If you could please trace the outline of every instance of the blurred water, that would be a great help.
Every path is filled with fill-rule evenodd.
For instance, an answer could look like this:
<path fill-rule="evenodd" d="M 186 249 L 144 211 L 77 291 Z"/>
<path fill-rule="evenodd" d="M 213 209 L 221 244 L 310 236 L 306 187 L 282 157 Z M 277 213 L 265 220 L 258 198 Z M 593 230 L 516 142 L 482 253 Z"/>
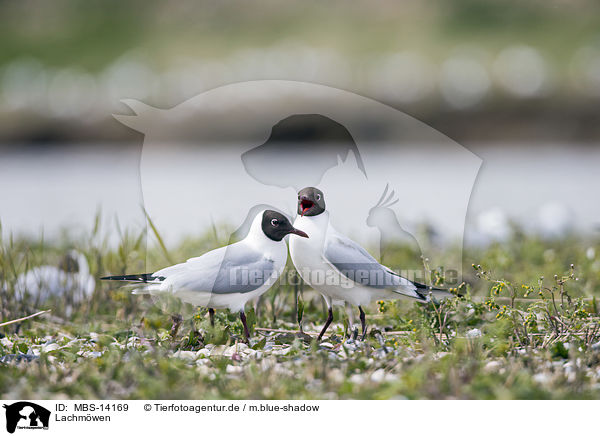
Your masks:
<path fill-rule="evenodd" d="M 0 216 L 3 234 L 39 235 L 43 229 L 46 238 L 58 237 L 63 229 L 73 232 L 87 232 L 92 226 L 94 216 L 99 209 L 112 226 L 118 220 L 122 228 L 144 226 L 142 189 L 140 178 L 140 147 L 123 144 L 104 145 L 54 148 L 43 151 L 13 151 L 19 148 L 5 148 L 0 151 Z M 466 239 L 476 241 L 486 230 L 486 226 L 505 225 L 505 218 L 517 220 L 530 232 L 545 231 L 562 232 L 572 230 L 586 233 L 597 232 L 600 224 L 600 202 L 596 201 L 600 188 L 600 176 L 597 169 L 600 159 L 600 148 L 581 144 L 530 145 L 524 144 L 480 144 L 471 149 L 483 162 L 472 193 L 466 223 Z M 186 183 L 185 178 L 175 178 L 157 171 L 152 181 L 169 199 L 169 209 L 160 215 L 158 224 L 168 243 L 176 243 L 182 236 L 203 233 L 211 222 L 189 218 L 211 209 L 210 219 L 238 226 L 249 212 L 245 201 L 204 202 L 201 198 L 176 198 L 182 183 Z M 411 199 L 412 210 L 419 210 L 422 206 L 438 212 L 416 217 L 409 210 L 400 208 L 398 214 L 407 229 L 415 229 L 422 217 L 438 229 L 446 241 L 456 237 L 452 229 L 461 228 L 463 216 L 453 213 L 453 198 L 422 197 L 423 206 Z M 238 195 L 248 186 L 247 175 L 230 171 L 232 149 L 215 147 L 203 156 L 209 159 L 216 185 L 220 191 Z M 403 168 L 403 180 L 408 177 L 417 183 L 427 185 L 427 174 L 451 167 L 457 175 L 461 174 L 463 162 L 450 154 L 446 156 L 441 149 L 436 159 Z M 356 236 L 369 232 L 363 215 L 346 214 L 335 223 L 340 229 Z M 396 173 L 392 164 L 382 151 L 369 160 L 369 172 L 385 173 L 392 185 Z M 183 148 L 176 153 L 169 151 L 170 167 L 192 169 L 197 158 Z M 283 207 L 287 213 L 293 213 L 295 193 L 289 188 L 289 202 Z M 158 155 L 154 166 L 166 165 Z M 360 194 L 356 194 L 347 201 L 360 201 Z M 502 229 L 492 229 L 488 233 L 502 234 Z M 332 183 L 344 183 L 342 178 Z M 113 242 L 120 238 L 115 234 Z"/>
<path fill-rule="evenodd" d="M 10 233 L 37 237 L 43 233 L 46 238 L 58 238 L 63 230 L 78 234 L 92 229 L 95 215 L 99 212 L 114 225 L 117 218 L 123 227 L 141 227 L 144 223 L 139 176 L 140 148 L 127 145 L 101 145 L 80 147 L 57 147 L 49 149 L 35 149 L 15 147 L 0 149 L 0 196 L 3 200 L 0 209 L 0 217 L 4 237 Z"/>

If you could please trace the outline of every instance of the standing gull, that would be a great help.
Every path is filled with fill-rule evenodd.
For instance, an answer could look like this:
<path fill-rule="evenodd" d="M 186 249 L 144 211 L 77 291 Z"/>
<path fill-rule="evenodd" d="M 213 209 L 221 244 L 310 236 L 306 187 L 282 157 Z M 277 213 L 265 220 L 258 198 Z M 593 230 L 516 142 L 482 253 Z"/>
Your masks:
<path fill-rule="evenodd" d="M 244 329 L 245 339 L 250 339 L 244 308 L 246 303 L 257 298 L 271 288 L 283 270 L 287 260 L 287 248 L 283 238 L 290 233 L 306 238 L 307 234 L 293 227 L 288 219 L 281 213 L 271 210 L 258 212 L 252 223 L 248 235 L 241 241 L 210 251 L 199 257 L 192 258 L 183 263 L 174 265 L 152 273 L 104 277 L 103 280 L 114 280 L 134 282 L 140 286 L 132 292 L 139 294 L 154 294 L 168 293 L 187 303 L 197 306 L 208 307 L 212 323 L 215 309 L 226 309 L 239 312 Z"/>
<path fill-rule="evenodd" d="M 318 338 L 320 341 L 333 319 L 332 300 L 340 300 L 358 306 L 361 323 L 363 340 L 366 333 L 366 321 L 363 306 L 375 300 L 392 299 L 399 298 L 403 296 L 426 302 L 430 297 L 441 298 L 452 296 L 449 292 L 407 280 L 385 266 L 380 264 L 363 248 L 355 242 L 335 230 L 330 223 L 323 192 L 313 186 L 301 190 L 298 195 L 298 216 L 294 223 L 295 227 L 310 234 L 310 240 L 290 240 L 290 254 L 293 262 L 301 277 L 311 286 L 322 294 L 328 307 L 328 318 Z"/>

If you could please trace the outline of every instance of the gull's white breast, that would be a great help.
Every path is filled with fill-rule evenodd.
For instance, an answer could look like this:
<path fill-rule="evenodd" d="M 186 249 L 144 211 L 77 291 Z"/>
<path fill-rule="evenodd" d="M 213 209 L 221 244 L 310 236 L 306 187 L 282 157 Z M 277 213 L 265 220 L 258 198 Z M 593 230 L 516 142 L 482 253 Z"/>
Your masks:
<path fill-rule="evenodd" d="M 343 275 L 325 259 L 324 250 L 329 231 L 335 231 L 330 227 L 328 212 L 314 217 L 298 217 L 294 223 L 295 227 L 307 233 L 310 238 L 295 238 L 290 240 L 290 254 L 293 263 L 303 280 L 316 290 L 334 300 L 348 301 L 354 304 L 366 304 L 370 299 L 368 291 Z"/>

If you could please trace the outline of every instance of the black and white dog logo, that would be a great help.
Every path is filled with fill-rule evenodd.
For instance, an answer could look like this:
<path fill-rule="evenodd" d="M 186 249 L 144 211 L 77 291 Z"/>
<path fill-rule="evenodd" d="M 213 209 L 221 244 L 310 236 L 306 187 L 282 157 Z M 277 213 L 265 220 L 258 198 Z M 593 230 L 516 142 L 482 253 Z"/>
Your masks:
<path fill-rule="evenodd" d="M 48 429 L 51 412 L 45 408 L 34 403 L 22 401 L 9 405 L 2 405 L 6 410 L 6 428 L 9 433 L 14 433 L 16 429 Z"/>

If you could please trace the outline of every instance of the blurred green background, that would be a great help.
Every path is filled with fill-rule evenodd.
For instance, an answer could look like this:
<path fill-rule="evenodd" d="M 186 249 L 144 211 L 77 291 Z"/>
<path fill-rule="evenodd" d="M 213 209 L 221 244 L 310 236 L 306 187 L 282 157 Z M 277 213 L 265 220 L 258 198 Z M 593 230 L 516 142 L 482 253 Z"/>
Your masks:
<path fill-rule="evenodd" d="M 406 111 L 457 140 L 518 139 L 535 140 L 558 139 L 586 141 L 600 138 L 598 102 L 600 98 L 600 2 L 588 0 L 552 1 L 475 0 L 429 1 L 326 2 L 306 1 L 219 2 L 99 1 L 59 0 L 51 1 L 0 1 L 0 141 L 11 142 L 117 139 L 132 139 L 132 133 L 114 121 L 109 114 L 125 110 L 118 101 L 122 98 L 136 98 L 159 107 L 170 107 L 207 89 L 232 82 L 272 78 L 308 81 L 334 86 L 374 98 Z"/>
<path fill-rule="evenodd" d="M 0 322 L 52 307 L 52 314 L 4 329 L 0 341 L 0 396 L 13 398 L 599 398 L 600 369 L 597 296 L 600 285 L 600 204 L 595 200 L 600 186 L 597 168 L 600 156 L 600 2 L 589 0 L 466 0 L 325 2 L 292 0 L 285 2 L 113 0 L 0 1 Z M 397 205 L 399 222 L 410 232 L 427 234 L 433 279 L 462 258 L 464 280 L 475 297 L 451 301 L 448 305 L 374 304 L 367 310 L 369 324 L 387 333 L 385 339 L 369 337 L 365 347 L 350 349 L 341 345 L 348 318 L 338 307 L 328 349 L 306 346 L 292 336 L 267 333 L 252 349 L 220 346 L 230 333 L 242 333 L 236 314 L 219 313 L 216 332 L 200 310 L 195 324 L 206 336 L 206 343 L 189 328 L 171 339 L 169 313 L 143 297 L 97 280 L 94 296 L 68 315 L 69 299 L 47 303 L 18 298 L 15 284 L 25 272 L 39 265 L 60 265 L 63 254 L 74 247 L 86 255 L 92 276 L 150 271 L 224 245 L 247 210 L 235 210 L 240 200 L 229 194 L 218 204 L 203 205 L 203 198 L 182 198 L 170 221 L 155 221 L 167 244 L 163 250 L 146 226 L 140 172 L 142 137 L 111 117 L 131 111 L 120 100 L 130 98 L 167 109 L 220 85 L 259 79 L 285 79 L 324 84 L 382 101 L 425 122 L 473 152 L 483 163 L 471 193 L 463 241 L 438 230 L 449 221 L 456 196 L 441 198 L 436 186 L 419 203 Z M 321 298 L 310 290 L 280 284 L 263 297 L 255 327 L 296 329 L 296 292 L 303 296 L 305 330 L 318 331 L 324 319 Z M 166 198 L 176 199 L 199 158 L 187 150 L 169 147 L 156 161 L 178 172 L 154 171 L 152 180 Z M 223 178 L 207 188 L 236 195 L 250 180 L 242 170 L 236 179 L 230 151 L 217 142 L 205 157 Z M 464 166 L 442 153 L 423 154 L 422 165 L 411 165 L 410 180 L 421 184 L 440 166 L 464 175 Z M 397 269 L 419 259 L 415 252 L 394 246 L 384 253 L 385 263 Z M 203 229 L 194 219 L 196 211 L 230 213 Z M 435 214 L 412 221 L 407 212 L 424 205 L 435 207 Z M 388 175 L 400 197 L 413 186 L 395 185 L 396 167 Z M 352 180 L 340 178 L 340 184 L 352 188 Z M 369 168 L 370 173 L 382 172 L 381 164 Z M 352 236 L 370 229 L 365 222 Z"/>

